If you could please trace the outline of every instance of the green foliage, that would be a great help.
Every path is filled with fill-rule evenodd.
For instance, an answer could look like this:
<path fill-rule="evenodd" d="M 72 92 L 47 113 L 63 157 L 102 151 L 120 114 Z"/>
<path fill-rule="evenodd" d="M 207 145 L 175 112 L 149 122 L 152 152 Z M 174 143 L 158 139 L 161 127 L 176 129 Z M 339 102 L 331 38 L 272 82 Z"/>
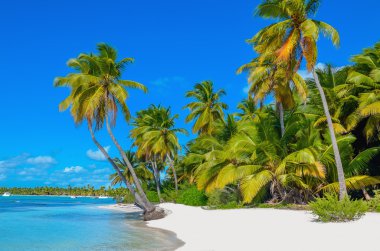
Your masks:
<path fill-rule="evenodd" d="M 312 212 L 320 221 L 325 222 L 343 222 L 350 221 L 358 219 L 363 216 L 368 209 L 367 203 L 362 200 L 352 200 L 347 196 L 340 201 L 335 193 L 326 193 L 323 198 L 318 198 L 314 201 L 309 203 Z"/>
<path fill-rule="evenodd" d="M 175 189 L 163 189 L 161 196 L 163 200 L 163 201 L 168 202 L 174 202 L 172 203 L 176 202 L 176 201 L 178 197 L 178 193 L 180 192 L 173 190 Z"/>
<path fill-rule="evenodd" d="M 254 206 L 257 208 L 266 208 L 283 209 L 301 210 L 308 210 L 309 208 L 309 206 L 307 205 L 291 204 L 283 203 L 272 204 L 268 203 L 261 203 Z"/>
<path fill-rule="evenodd" d="M 229 202 L 225 204 L 221 204 L 217 206 L 213 206 L 209 208 L 213 209 L 235 209 L 244 208 L 244 205 L 241 203 L 235 202 L 237 201 L 233 201 Z"/>
<path fill-rule="evenodd" d="M 182 204 L 192 206 L 205 206 L 207 203 L 207 197 L 205 193 L 203 191 L 199 191 L 195 186 L 191 186 L 187 188 L 179 191 L 179 195 L 177 201 L 175 202 Z"/>
<path fill-rule="evenodd" d="M 160 201 L 159 196 L 158 198 L 158 193 L 155 191 L 146 191 L 146 194 L 149 201 L 155 203 L 159 203 Z"/>
<path fill-rule="evenodd" d="M 211 207 L 218 207 L 230 205 L 230 206 L 237 205 L 239 204 L 239 200 L 238 196 L 236 192 L 231 192 L 224 189 L 217 189 L 219 190 L 215 190 L 208 194 L 208 201 L 207 205 Z"/>
<path fill-rule="evenodd" d="M 374 193 L 374 197 L 372 199 L 367 202 L 369 209 L 369 211 L 373 211 L 380 212 L 380 190 L 375 190 Z"/>
<path fill-rule="evenodd" d="M 114 197 L 114 195 L 119 194 L 124 197 L 126 190 L 124 189 L 118 189 L 120 188 L 115 189 L 109 188 L 111 187 L 106 188 L 103 186 L 97 189 L 90 185 L 80 187 L 73 187 L 69 186 L 65 188 L 63 187 L 47 187 L 49 186 L 41 187 L 26 188 L 22 187 L 14 187 L 10 188 L 6 187 L 0 187 L 0 194 L 6 192 L 10 192 L 11 194 L 18 195 L 65 195 L 70 196 L 68 195 L 79 196 L 109 196 Z"/>

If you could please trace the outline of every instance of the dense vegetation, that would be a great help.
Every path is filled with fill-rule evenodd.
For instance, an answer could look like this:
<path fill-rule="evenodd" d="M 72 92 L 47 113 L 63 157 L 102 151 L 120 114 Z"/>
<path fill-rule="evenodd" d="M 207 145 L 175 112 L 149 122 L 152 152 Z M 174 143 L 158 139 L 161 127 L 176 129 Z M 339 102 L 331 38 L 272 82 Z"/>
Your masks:
<path fill-rule="evenodd" d="M 223 89 L 215 90 L 212 81 L 199 82 L 184 95 L 190 101 L 184 108 L 190 111 L 185 121 L 192 123 L 192 132 L 197 136 L 182 147 L 178 142 L 178 134 L 187 134 L 186 130 L 174 126 L 178 115 L 172 114 L 170 108 L 153 105 L 138 112 L 132 119 L 125 101 L 128 96 L 126 88 L 136 88 L 146 91 L 146 87 L 134 81 L 121 79 L 123 70 L 133 59 L 125 58 L 118 61 L 116 50 L 105 44 L 98 44 L 98 53 L 82 54 L 67 63 L 76 72 L 56 79 L 55 86 L 68 86 L 71 90 L 70 96 L 60 104 L 61 111 L 70 108 L 75 123 L 87 122 L 89 131 L 94 142 L 116 171 L 111 177 L 112 185 L 121 184 L 128 188 L 127 201 L 133 200 L 149 213 L 159 210 L 150 202 L 173 201 L 196 205 L 206 205 L 221 207 L 237 207 L 265 202 L 273 204 L 306 204 L 322 196 L 327 192 L 337 192 L 341 202 L 347 202 L 348 193 L 352 198 L 370 200 L 380 180 L 380 42 L 352 57 L 350 66 L 336 68 L 330 64 L 316 69 L 317 55 L 317 42 L 321 33 L 330 39 L 337 47 L 340 41 L 339 34 L 330 24 L 310 18 L 317 13 L 320 0 L 265 0 L 256 8 L 256 15 L 276 21 L 259 31 L 248 41 L 256 53 L 256 57 L 236 71 L 247 74 L 250 87 L 248 97 L 237 105 L 239 112 L 228 113 L 228 107 L 222 100 L 227 94 Z M 125 151 L 113 135 L 112 130 L 118 114 L 122 114 L 126 121 L 132 121 L 133 128 L 128 135 L 134 140 L 131 150 Z M 97 140 L 94 133 L 105 125 L 121 157 L 112 159 Z M 304 79 L 297 72 L 303 64 L 314 78 Z"/>
<path fill-rule="evenodd" d="M 68 186 L 67 188 L 57 187 L 47 187 L 49 186 L 41 187 L 28 188 L 20 187 L 16 187 L 10 188 L 0 187 L 0 194 L 5 192 L 9 192 L 13 195 L 56 195 L 89 196 L 113 196 L 116 192 L 117 189 L 101 187 L 97 189 L 92 186 L 88 185 L 84 187 L 74 187 Z"/>

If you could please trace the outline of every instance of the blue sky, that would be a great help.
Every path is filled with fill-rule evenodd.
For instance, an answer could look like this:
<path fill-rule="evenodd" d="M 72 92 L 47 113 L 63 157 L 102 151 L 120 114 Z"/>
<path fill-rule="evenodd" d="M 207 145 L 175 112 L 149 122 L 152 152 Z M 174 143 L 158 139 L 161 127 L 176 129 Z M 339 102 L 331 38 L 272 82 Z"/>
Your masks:
<path fill-rule="evenodd" d="M 75 127 L 69 113 L 59 113 L 58 103 L 68 94 L 68 90 L 53 88 L 53 78 L 67 74 L 70 70 L 66 66 L 67 60 L 81 53 L 94 51 L 97 42 L 106 42 L 117 48 L 121 57 L 134 57 L 136 62 L 125 71 L 124 78 L 136 80 L 148 86 L 149 94 L 132 91 L 128 103 L 132 112 L 145 108 L 151 103 L 171 106 L 174 112 L 179 114 L 178 127 L 191 128 L 183 122 L 188 111 L 181 109 L 187 102 L 183 94 L 196 83 L 203 80 L 212 80 L 217 88 L 223 88 L 228 92 L 224 100 L 233 112 L 238 102 L 246 95 L 243 90 L 247 86 L 245 76 L 236 76 L 235 70 L 254 56 L 252 49 L 244 42 L 271 21 L 255 18 L 252 13 L 259 0 L 216 1 L 211 0 L 176 1 L 172 0 L 155 1 L 108 0 L 23 1 L 11 0 L 0 2 L 1 57 L 0 134 L 0 186 L 77 185 L 93 184 L 97 186 L 108 184 L 108 175 L 112 170 L 93 145 L 85 126 Z M 323 2 L 316 18 L 327 22 L 337 28 L 341 36 L 341 45 L 339 49 L 333 48 L 328 40 L 320 39 L 318 61 L 339 66 L 348 64 L 351 55 L 359 53 L 365 47 L 371 46 L 379 39 L 378 26 L 378 0 L 337 0 Z M 125 148 L 129 148 L 128 126 L 120 119 L 114 132 Z M 108 147 L 112 157 L 118 153 L 104 132 L 99 132 L 99 138 L 102 144 Z M 181 137 L 181 144 L 186 143 L 187 138 Z"/>

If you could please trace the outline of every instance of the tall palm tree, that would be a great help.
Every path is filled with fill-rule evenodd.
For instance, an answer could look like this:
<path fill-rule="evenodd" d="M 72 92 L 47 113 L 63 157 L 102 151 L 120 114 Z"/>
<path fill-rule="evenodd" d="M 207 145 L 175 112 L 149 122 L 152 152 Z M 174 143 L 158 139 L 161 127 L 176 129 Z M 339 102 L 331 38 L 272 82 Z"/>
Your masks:
<path fill-rule="evenodd" d="M 348 67 L 340 68 L 335 68 L 328 64 L 324 67 L 316 69 L 316 74 L 317 74 L 326 97 L 326 99 L 329 104 L 329 111 L 331 115 L 335 133 L 339 135 L 347 133 L 349 131 L 345 128 L 344 121 L 349 113 L 353 111 L 355 100 L 352 95 L 346 96 L 346 83 L 348 72 Z M 308 106 L 300 108 L 302 111 L 310 116 L 314 116 L 316 120 L 315 121 L 314 126 L 327 128 L 327 120 L 324 111 L 320 95 L 315 83 L 314 79 L 307 79 L 307 83 L 309 87 L 310 93 L 308 102 Z"/>
<path fill-rule="evenodd" d="M 98 54 L 80 54 L 78 58 L 69 60 L 68 65 L 78 72 L 68 74 L 66 77 L 58 77 L 55 81 L 55 86 L 67 86 L 71 88 L 71 93 L 60 105 L 60 110 L 65 110 L 71 106 L 71 113 L 77 125 L 86 119 L 89 130 L 93 141 L 108 160 L 135 197 L 140 206 L 145 210 L 145 219 L 150 219 L 164 216 L 163 210 L 156 207 L 149 202 L 133 168 L 124 151 L 113 134 L 111 127 L 115 126 L 119 107 L 126 121 L 130 119 L 130 113 L 126 103 L 128 95 L 126 88 L 135 88 L 147 91 L 146 86 L 134 81 L 121 79 L 122 72 L 126 65 L 133 62 L 133 58 L 127 58 L 117 61 L 117 54 L 116 50 L 104 43 L 98 44 Z M 105 123 L 111 138 L 119 151 L 129 170 L 133 179 L 133 184 L 137 190 L 126 180 L 120 170 L 108 154 L 95 137 L 93 129 L 93 124 L 96 130 L 100 130 Z"/>
<path fill-rule="evenodd" d="M 299 74 L 295 72 L 287 72 L 284 64 L 280 64 L 274 61 L 273 57 L 268 59 L 263 56 L 254 59 L 250 62 L 240 67 L 237 72 L 239 74 L 244 71 L 248 71 L 248 82 L 250 85 L 248 93 L 250 97 L 252 95 L 256 105 L 259 101 L 261 105 L 269 94 L 273 94 L 279 114 L 280 120 L 281 134 L 283 135 L 285 130 L 284 119 L 284 110 L 288 110 L 294 107 L 295 103 L 290 82 L 293 84 L 297 92 L 305 103 L 307 95 L 307 87 L 305 82 Z"/>
<path fill-rule="evenodd" d="M 305 58 L 307 69 L 312 72 L 318 90 L 320 94 L 329 129 L 331 139 L 333 146 L 336 165 L 340 187 L 339 196 L 341 200 L 347 194 L 347 190 L 345 181 L 343 168 L 331 117 L 325 95 L 319 81 L 318 76 L 315 71 L 315 67 L 317 59 L 317 41 L 321 32 L 325 35 L 330 37 L 334 45 L 339 45 L 340 40 L 338 32 L 330 25 L 324 22 L 309 18 L 315 14 L 320 4 L 320 0 L 266 0 L 258 6 L 256 11 L 257 15 L 267 18 L 272 18 L 280 21 L 265 28 L 260 31 L 252 38 L 252 42 L 259 53 L 264 53 L 275 52 L 277 62 L 286 63 L 291 71 L 295 72 L 299 69 L 302 59 Z"/>
<path fill-rule="evenodd" d="M 185 97 L 193 98 L 196 100 L 186 105 L 185 108 L 190 108 L 190 114 L 186 118 L 186 122 L 191 122 L 189 121 L 195 120 L 195 122 L 192 129 L 193 133 L 206 134 L 211 135 L 214 129 L 215 121 L 222 120 L 224 116 L 223 110 L 228 108 L 226 104 L 220 101 L 220 98 L 226 94 L 224 90 L 222 89 L 215 92 L 212 81 L 204 81 L 195 85 L 193 90 L 187 92 Z"/>

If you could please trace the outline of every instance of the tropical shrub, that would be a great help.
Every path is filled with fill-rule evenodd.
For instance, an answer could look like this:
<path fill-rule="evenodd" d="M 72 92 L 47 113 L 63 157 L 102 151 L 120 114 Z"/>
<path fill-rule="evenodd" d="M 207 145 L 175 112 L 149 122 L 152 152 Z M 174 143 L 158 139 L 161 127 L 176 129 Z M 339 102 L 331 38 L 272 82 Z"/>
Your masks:
<path fill-rule="evenodd" d="M 158 194 L 156 191 L 147 191 L 146 193 L 147 197 L 150 202 L 159 203 L 160 201 Z"/>
<path fill-rule="evenodd" d="M 367 202 L 369 209 L 369 211 L 373 211 L 380 212 L 380 190 L 375 190 L 374 193 L 375 194 L 373 198 Z"/>
<path fill-rule="evenodd" d="M 238 196 L 236 192 L 227 191 L 226 189 L 218 189 L 213 191 L 208 194 L 208 201 L 207 205 L 213 207 L 219 207 L 223 205 L 231 205 L 229 206 L 237 205 L 239 204 L 239 200 Z"/>
<path fill-rule="evenodd" d="M 351 200 L 347 195 L 341 200 L 339 200 L 337 194 L 333 193 L 326 193 L 323 198 L 318 198 L 314 201 L 309 203 L 310 208 L 312 211 L 313 215 L 317 216 L 318 220 L 324 222 L 343 222 L 350 221 L 358 219 L 364 215 L 367 211 L 368 207 L 367 203 L 362 200 Z"/>
<path fill-rule="evenodd" d="M 207 203 L 207 197 L 204 192 L 199 190 L 194 186 L 189 186 L 191 187 L 185 188 L 186 189 L 180 191 L 177 201 L 177 203 L 178 203 L 191 206 L 205 206 Z"/>
<path fill-rule="evenodd" d="M 229 202 L 225 204 L 221 204 L 217 206 L 212 207 L 212 209 L 235 209 L 244 208 L 244 205 L 241 203 L 239 203 L 235 201 L 230 201 L 232 202 Z"/>

